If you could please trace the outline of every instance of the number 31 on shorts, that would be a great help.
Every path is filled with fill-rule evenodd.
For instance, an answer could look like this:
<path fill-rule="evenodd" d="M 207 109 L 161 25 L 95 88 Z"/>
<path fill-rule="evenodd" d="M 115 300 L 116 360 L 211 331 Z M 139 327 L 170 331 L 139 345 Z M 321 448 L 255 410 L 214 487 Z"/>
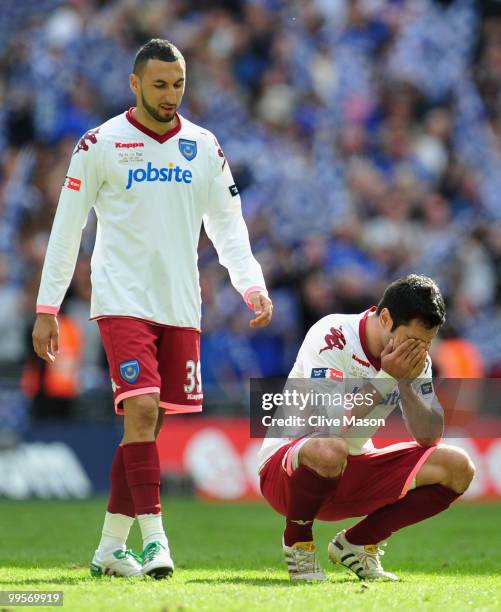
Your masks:
<path fill-rule="evenodd" d="M 196 393 L 200 393 L 202 390 L 201 369 L 201 365 L 200 361 L 187 360 L 186 365 L 186 383 L 184 386 L 184 391 L 188 394 L 193 393 L 196 386 Z"/>

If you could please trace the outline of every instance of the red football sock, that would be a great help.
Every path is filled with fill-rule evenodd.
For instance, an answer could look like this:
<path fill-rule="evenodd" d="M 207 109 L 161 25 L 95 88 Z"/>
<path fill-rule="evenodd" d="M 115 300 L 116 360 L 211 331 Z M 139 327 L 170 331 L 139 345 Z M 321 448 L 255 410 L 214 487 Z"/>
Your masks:
<path fill-rule="evenodd" d="M 356 545 L 363 545 L 376 544 L 389 538 L 393 532 L 431 517 L 447 509 L 452 502 L 461 495 L 451 489 L 439 484 L 433 484 L 416 488 L 408 492 L 403 498 L 392 504 L 387 505 L 375 511 L 346 532 L 346 537 L 349 542 Z"/>
<path fill-rule="evenodd" d="M 121 514 L 133 517 L 135 516 L 134 504 L 127 480 L 123 456 L 123 450 L 122 446 L 118 446 L 113 459 L 111 470 L 111 488 L 109 501 L 107 510 L 111 513 L 116 514 Z"/>
<path fill-rule="evenodd" d="M 287 508 L 286 525 L 284 533 L 284 544 L 290 547 L 297 542 L 313 541 L 312 529 L 313 523 L 317 513 L 328 494 L 332 493 L 337 485 L 339 478 L 327 478 L 322 476 L 305 466 L 299 466 L 292 474 L 290 478 L 290 494 Z M 293 521 L 302 521 L 299 524 Z"/>
<path fill-rule="evenodd" d="M 136 442 L 123 445 L 123 457 L 128 484 L 133 501 L 136 515 L 151 514 L 156 514 L 160 513 L 160 466 L 157 446 L 155 441 L 147 442 Z"/>

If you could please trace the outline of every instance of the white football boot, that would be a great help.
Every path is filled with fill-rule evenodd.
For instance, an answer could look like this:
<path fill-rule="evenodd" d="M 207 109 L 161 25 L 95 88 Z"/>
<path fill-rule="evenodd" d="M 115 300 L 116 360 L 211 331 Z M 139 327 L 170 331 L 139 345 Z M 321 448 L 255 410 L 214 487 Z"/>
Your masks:
<path fill-rule="evenodd" d="M 395 574 L 384 571 L 379 558 L 385 553 L 378 545 L 355 545 L 348 542 L 345 536 L 345 530 L 343 530 L 328 544 L 328 555 L 331 562 L 335 564 L 342 564 L 356 574 L 361 580 L 385 580 L 396 581 L 400 579 Z"/>
<path fill-rule="evenodd" d="M 291 546 L 287 546 L 282 542 L 285 559 L 288 567 L 290 580 L 294 582 L 301 581 L 325 581 L 326 577 L 317 559 L 315 549 L 315 545 L 313 541 L 305 542 L 298 542 Z"/>
<path fill-rule="evenodd" d="M 173 573 L 174 569 L 174 563 L 171 557 L 169 548 L 165 546 L 159 541 L 153 541 L 148 544 L 143 551 L 142 556 L 142 575 L 148 575 L 156 579 L 161 579 L 170 577 Z"/>
<path fill-rule="evenodd" d="M 93 559 L 90 564 L 90 572 L 93 577 L 112 576 L 119 576 L 126 577 L 142 575 L 142 567 L 141 563 L 142 559 L 136 555 L 129 549 L 125 550 L 120 548 L 112 551 L 101 557 L 96 549 Z"/>

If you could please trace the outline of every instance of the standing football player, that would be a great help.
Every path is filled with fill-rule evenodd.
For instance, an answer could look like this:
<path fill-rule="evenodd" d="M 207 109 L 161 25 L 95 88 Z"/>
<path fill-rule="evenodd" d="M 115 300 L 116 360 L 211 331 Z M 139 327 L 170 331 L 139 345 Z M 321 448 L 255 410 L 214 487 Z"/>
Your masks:
<path fill-rule="evenodd" d="M 327 547 L 330 561 L 344 565 L 363 579 L 398 579 L 394 574 L 384 571 L 380 561 L 380 545 L 396 531 L 442 512 L 467 489 L 474 475 L 474 465 L 462 449 L 440 443 L 443 430 L 443 412 L 435 397 L 431 376 L 430 344 L 445 320 L 445 306 L 440 290 L 433 280 L 424 276 L 410 275 L 390 283 L 378 305 L 358 315 L 331 314 L 318 321 L 307 333 L 289 377 L 293 379 L 330 379 L 349 386 L 351 380 L 368 379 L 358 406 L 352 406 L 350 418 L 384 420 L 399 404 L 407 429 L 416 442 L 405 442 L 375 449 L 371 439 L 379 428 L 378 424 L 360 429 L 346 425 L 330 437 L 317 437 L 313 434 L 294 439 L 266 438 L 260 451 L 261 490 L 271 506 L 286 518 L 283 549 L 291 580 L 326 580 L 316 556 L 312 530 L 314 519 L 336 521 L 351 517 L 366 516 L 358 524 L 337 534 Z"/>
<path fill-rule="evenodd" d="M 156 440 L 165 414 L 201 412 L 203 395 L 200 371 L 200 295 L 197 264 L 197 246 L 202 223 L 216 248 L 221 264 L 228 268 L 233 285 L 256 315 L 249 325 L 254 328 L 266 326 L 272 318 L 272 304 L 267 295 L 262 270 L 252 254 L 236 185 L 222 150 L 213 134 L 177 114 L 185 88 L 186 62 L 177 48 L 166 40 L 153 39 L 142 47 L 137 54 L 129 84 L 136 98 L 136 106 L 85 134 L 74 150 L 54 220 L 42 273 L 33 338 L 35 352 L 43 359 L 52 363 L 58 353 L 58 330 L 57 315 L 75 268 L 83 228 L 90 208 L 95 207 L 98 223 L 92 262 L 91 318 L 97 319 L 109 366 L 116 413 L 123 414 L 124 436 L 114 455 L 111 472 L 111 491 L 100 542 L 91 564 L 91 574 L 128 576 L 146 574 L 159 579 L 171 575 L 174 567 L 162 522 L 160 502 L 160 468 Z M 142 556 L 136 556 L 124 545 L 136 516 L 144 539 Z"/>

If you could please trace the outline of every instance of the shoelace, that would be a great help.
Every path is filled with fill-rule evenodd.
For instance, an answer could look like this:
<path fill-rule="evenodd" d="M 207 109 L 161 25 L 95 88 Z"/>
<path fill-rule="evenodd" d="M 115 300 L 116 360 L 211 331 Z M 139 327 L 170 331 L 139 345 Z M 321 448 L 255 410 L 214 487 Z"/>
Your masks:
<path fill-rule="evenodd" d="M 125 552 L 126 556 L 132 557 L 133 559 L 139 563 L 142 563 L 142 559 L 141 556 L 135 553 L 134 553 L 132 549 L 127 549 Z"/>
<path fill-rule="evenodd" d="M 313 571 L 315 572 L 320 571 L 320 567 L 318 561 L 316 557 L 315 552 L 306 551 L 302 549 L 293 549 L 293 557 L 294 561 L 299 572 L 309 572 Z"/>
<path fill-rule="evenodd" d="M 366 550 L 360 555 L 362 558 L 363 564 L 368 570 L 370 566 L 371 567 L 377 570 L 384 571 L 380 561 L 380 557 L 384 556 L 385 552 L 382 547 L 386 546 L 386 541 L 380 545 L 374 545 L 374 552 L 369 552 Z"/>
<path fill-rule="evenodd" d="M 141 563 L 142 561 L 141 557 L 132 551 L 132 549 L 127 549 L 117 554 L 117 558 L 122 559 L 124 559 L 128 557 L 131 557 L 138 562 Z"/>
<path fill-rule="evenodd" d="M 143 552 L 142 557 L 142 562 L 145 563 L 149 562 L 153 559 L 156 554 L 162 547 L 160 543 L 158 542 L 152 542 L 147 546 Z"/>

